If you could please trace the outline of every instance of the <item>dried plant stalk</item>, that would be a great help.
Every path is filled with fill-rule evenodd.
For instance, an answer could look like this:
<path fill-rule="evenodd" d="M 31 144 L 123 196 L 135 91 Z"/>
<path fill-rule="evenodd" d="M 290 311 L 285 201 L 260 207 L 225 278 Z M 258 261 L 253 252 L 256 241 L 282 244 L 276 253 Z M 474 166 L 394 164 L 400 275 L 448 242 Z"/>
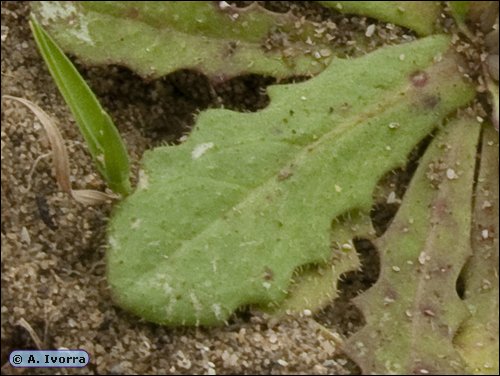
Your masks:
<path fill-rule="evenodd" d="M 3 98 L 11 99 L 21 103 L 31 110 L 40 122 L 45 130 L 52 150 L 52 158 L 57 182 L 62 191 L 69 194 L 78 202 L 87 205 L 99 204 L 119 197 L 115 195 L 110 195 L 106 193 L 94 190 L 73 190 L 71 186 L 69 160 L 68 154 L 61 134 L 54 120 L 38 106 L 32 102 L 26 99 L 8 95 L 4 95 Z"/>

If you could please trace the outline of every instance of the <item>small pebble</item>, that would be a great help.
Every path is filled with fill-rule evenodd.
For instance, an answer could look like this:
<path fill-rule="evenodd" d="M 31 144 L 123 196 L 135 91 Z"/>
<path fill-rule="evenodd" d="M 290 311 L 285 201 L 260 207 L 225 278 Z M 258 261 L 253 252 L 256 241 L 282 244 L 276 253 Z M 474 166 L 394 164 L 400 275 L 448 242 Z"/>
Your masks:
<path fill-rule="evenodd" d="M 370 38 L 371 37 L 372 37 L 375 31 L 375 26 L 376 25 L 372 24 L 368 26 L 365 33 L 365 36 Z"/>
<path fill-rule="evenodd" d="M 284 367 L 288 366 L 288 362 L 282 359 L 280 359 L 276 362 L 279 362 L 277 363 Z"/>
<path fill-rule="evenodd" d="M 449 180 L 453 180 L 458 179 L 458 176 L 454 170 L 450 168 L 449 167 L 446 171 L 446 175 Z"/>

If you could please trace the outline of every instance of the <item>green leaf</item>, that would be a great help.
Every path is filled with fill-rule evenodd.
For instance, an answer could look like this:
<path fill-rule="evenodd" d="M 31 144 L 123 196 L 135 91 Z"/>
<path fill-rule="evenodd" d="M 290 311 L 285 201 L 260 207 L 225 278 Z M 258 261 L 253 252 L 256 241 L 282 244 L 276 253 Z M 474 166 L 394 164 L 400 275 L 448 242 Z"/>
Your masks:
<path fill-rule="evenodd" d="M 329 262 L 318 265 L 310 265 L 299 271 L 293 277 L 285 300 L 278 305 L 265 310 L 272 314 L 275 318 L 279 318 L 286 314 L 301 314 L 306 310 L 316 312 L 330 304 L 339 294 L 337 287 L 338 280 L 344 273 L 361 268 L 360 260 L 352 241 L 356 237 L 371 238 L 375 232 L 372 226 L 369 214 L 357 212 L 350 212 L 333 220 L 331 233 L 332 245 L 332 254 Z"/>
<path fill-rule="evenodd" d="M 290 13 L 284 14 L 270 12 L 255 3 L 245 8 L 227 6 L 221 7 L 221 2 L 160 2 L 148 1 L 142 2 L 92 1 L 84 2 L 50 1 L 52 2 L 32 2 L 32 10 L 64 50 L 79 57 L 83 61 L 90 64 L 118 64 L 126 66 L 147 78 L 157 78 L 179 69 L 192 69 L 200 71 L 215 79 L 224 79 L 247 73 L 252 73 L 280 77 L 319 73 L 330 62 L 332 53 L 327 41 L 316 38 L 312 22 L 301 20 Z"/>
<path fill-rule="evenodd" d="M 469 40 L 475 40 L 474 33 L 471 31 L 466 23 L 469 13 L 471 9 L 471 1 L 449 1 L 447 3 L 449 7 L 451 14 L 455 21 L 458 28 L 464 35 L 468 37 Z"/>
<path fill-rule="evenodd" d="M 456 282 L 463 266 L 471 253 L 470 242 L 471 206 L 476 151 L 480 129 L 475 119 L 464 118 L 452 121 L 440 131 L 421 160 L 399 210 L 388 230 L 374 242 L 380 255 L 381 263 L 380 277 L 373 287 L 354 299 L 363 313 L 367 324 L 347 341 L 345 351 L 361 368 L 364 374 L 466 374 L 466 365 L 451 342 L 459 326 L 470 314 L 456 292 Z"/>
<path fill-rule="evenodd" d="M 500 110 L 499 101 L 499 87 L 498 82 L 493 81 L 488 75 L 485 79 L 487 88 L 489 92 L 490 98 L 490 102 L 492 109 L 491 118 L 494 128 L 499 132 L 499 108 Z"/>
<path fill-rule="evenodd" d="M 335 9 L 343 13 L 352 14 L 357 14 L 377 19 L 383 21 L 406 27 L 414 31 L 423 36 L 429 35 L 436 32 L 436 26 L 441 10 L 440 2 L 432 1 L 320 1 L 321 4 Z"/>
<path fill-rule="evenodd" d="M 97 98 L 71 62 L 52 39 L 38 23 L 33 16 L 29 24 L 40 52 L 61 94 L 70 108 L 99 171 L 105 179 L 111 189 L 119 194 L 126 195 L 130 193 L 129 170 L 129 165 L 127 152 L 119 134 L 110 117 L 101 106 Z"/>
<path fill-rule="evenodd" d="M 499 352 L 499 288 L 498 267 L 499 257 L 498 253 L 499 215 L 499 176 L 498 163 L 499 157 L 498 134 L 489 123 L 484 127 L 481 158 L 479 173 L 476 188 L 472 234 L 472 243 L 473 255 L 466 267 L 463 278 L 465 302 L 471 314 L 470 318 L 463 324 L 454 340 L 454 343 L 473 374 L 499 374 L 498 356 Z"/>
<path fill-rule="evenodd" d="M 331 220 L 354 209 L 366 213 L 371 209 L 373 188 L 386 172 L 404 164 L 410 150 L 447 115 L 473 98 L 474 91 L 458 72 L 454 54 L 448 53 L 449 37 L 435 36 L 399 46 L 382 48 L 361 58 L 338 60 L 315 78 L 303 83 L 269 87 L 270 105 L 262 111 L 254 113 L 239 113 L 227 110 L 208 110 L 200 114 L 195 128 L 186 142 L 182 145 L 161 147 L 144 154 L 142 175 L 137 190 L 116 208 L 109 227 L 108 278 L 113 295 L 119 305 L 151 321 L 170 325 L 197 324 L 209 325 L 224 322 L 239 306 L 278 304 L 284 300 L 294 270 L 303 265 L 326 263 L 331 257 Z M 434 63 L 437 53 L 444 56 L 440 62 Z M 403 53 L 410 58 L 401 61 L 399 57 Z"/>
<path fill-rule="evenodd" d="M 449 1 L 448 3 L 451 10 L 452 15 L 458 24 L 461 25 L 465 24 L 466 18 L 469 11 L 470 5 L 470 1 Z"/>

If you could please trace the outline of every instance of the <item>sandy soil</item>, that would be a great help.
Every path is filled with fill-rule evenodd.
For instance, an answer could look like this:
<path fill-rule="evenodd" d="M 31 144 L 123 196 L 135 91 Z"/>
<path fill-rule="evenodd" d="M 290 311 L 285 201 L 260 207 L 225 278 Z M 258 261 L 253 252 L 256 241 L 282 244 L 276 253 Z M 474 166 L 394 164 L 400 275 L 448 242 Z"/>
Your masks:
<path fill-rule="evenodd" d="M 355 294 L 371 285 L 377 279 L 378 263 L 376 252 L 368 241 L 355 242 L 365 264 L 364 273 L 351 273 L 341 284 L 344 293 L 340 299 L 317 315 L 286 319 L 279 323 L 269 322 L 262 316 L 249 311 L 239 312 L 227 326 L 216 328 L 189 328 L 171 329 L 147 323 L 115 306 L 111 300 L 105 276 L 105 229 L 112 205 L 84 206 L 75 202 L 58 188 L 54 176 L 49 146 L 42 127 L 29 110 L 12 100 L 2 100 L 1 156 L 2 164 L 1 216 L 2 266 L 1 341 L 2 374 L 52 374 L 53 370 L 36 369 L 27 371 L 10 367 L 7 356 L 14 349 L 56 348 L 85 349 L 91 354 L 91 363 L 87 368 L 57 370 L 61 374 L 352 374 L 360 371 L 339 350 L 342 338 L 362 325 L 363 320 L 348 302 Z M 199 111 L 208 107 L 224 107 L 242 111 L 256 111 L 269 103 L 264 87 L 275 82 L 272 78 L 247 76 L 214 86 L 202 75 L 181 70 L 155 82 L 145 82 L 126 69 L 115 67 L 85 68 L 76 64 L 112 117 L 126 143 L 135 175 L 141 155 L 147 149 L 166 142 L 174 142 L 189 132 Z M 25 2 L 2 2 L 2 93 L 32 100 L 57 120 L 70 156 L 74 188 L 105 190 L 106 186 L 96 171 L 75 123 L 37 51 L 28 26 L 29 5 Z M 384 231 L 398 206 L 375 206 L 374 219 L 379 233 Z M 421 150 L 417 148 L 407 173 L 389 174 L 391 187 L 404 190 Z M 344 30 L 365 30 L 366 18 L 344 18 Z M 302 11 L 314 19 L 324 20 L 324 16 L 313 6 Z M 287 2 L 274 2 L 274 10 L 287 10 Z M 374 41 L 372 49 L 384 41 Z M 398 43 L 398 38 L 391 38 L 391 43 Z"/>

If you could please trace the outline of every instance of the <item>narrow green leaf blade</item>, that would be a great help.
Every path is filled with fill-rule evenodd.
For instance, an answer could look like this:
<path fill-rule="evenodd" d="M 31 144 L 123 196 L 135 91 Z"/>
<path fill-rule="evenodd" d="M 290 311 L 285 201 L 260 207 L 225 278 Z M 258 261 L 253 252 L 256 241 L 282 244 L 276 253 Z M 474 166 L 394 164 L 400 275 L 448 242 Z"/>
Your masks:
<path fill-rule="evenodd" d="M 438 133 L 421 160 L 397 214 L 388 230 L 375 243 L 380 255 L 381 265 L 380 277 L 373 287 L 354 299 L 356 304 L 362 311 L 368 324 L 346 341 L 345 351 L 361 368 L 364 374 L 466 374 L 466 365 L 451 342 L 458 328 L 470 314 L 456 292 L 456 281 L 467 258 L 471 255 L 470 238 L 473 183 L 476 153 L 480 129 L 477 121 L 466 117 L 452 121 Z"/>
<path fill-rule="evenodd" d="M 117 130 L 110 117 L 102 107 L 95 95 L 68 58 L 38 23 L 34 17 L 31 18 L 30 25 L 37 45 L 58 88 L 72 112 L 98 169 L 112 190 L 125 196 L 130 193 L 129 166 L 127 151 Z"/>

